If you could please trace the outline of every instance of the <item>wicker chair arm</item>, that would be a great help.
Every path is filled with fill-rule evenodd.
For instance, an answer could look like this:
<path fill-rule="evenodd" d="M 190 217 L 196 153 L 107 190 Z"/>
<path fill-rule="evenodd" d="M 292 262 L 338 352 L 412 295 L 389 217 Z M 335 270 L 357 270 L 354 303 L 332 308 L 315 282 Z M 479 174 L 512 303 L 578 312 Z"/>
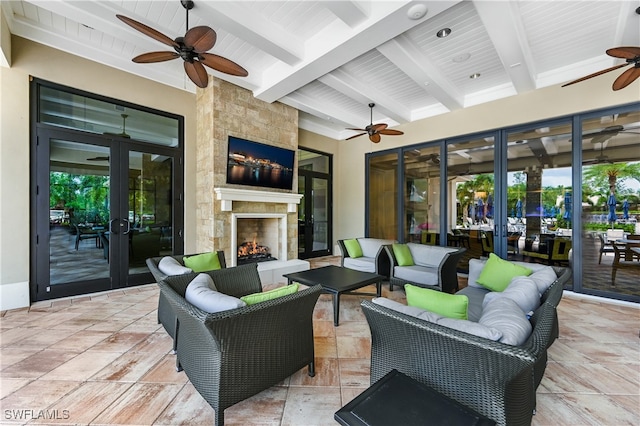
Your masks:
<path fill-rule="evenodd" d="M 440 291 L 452 294 L 458 291 L 457 265 L 460 259 L 466 250 L 466 248 L 460 248 L 455 251 L 451 251 L 444 256 L 438 268 L 438 276 Z"/>

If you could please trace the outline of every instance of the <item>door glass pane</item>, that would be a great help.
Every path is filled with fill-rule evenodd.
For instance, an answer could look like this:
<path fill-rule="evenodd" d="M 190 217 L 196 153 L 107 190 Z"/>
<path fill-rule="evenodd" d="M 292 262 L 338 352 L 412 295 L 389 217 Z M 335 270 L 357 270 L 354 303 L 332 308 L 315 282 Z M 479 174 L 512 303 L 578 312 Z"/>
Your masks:
<path fill-rule="evenodd" d="M 104 244 L 105 234 L 109 218 L 110 179 L 109 174 L 109 148 L 55 139 L 50 142 L 49 204 L 50 238 L 49 250 L 50 282 L 51 285 L 109 277 L 108 246 Z"/>
<path fill-rule="evenodd" d="M 459 264 L 461 268 L 465 268 L 469 258 L 487 256 L 494 251 L 494 196 L 495 192 L 494 183 L 494 167 L 495 141 L 493 136 L 484 138 L 479 138 L 447 144 L 447 188 L 449 200 L 455 200 L 455 205 L 447 209 L 450 215 L 448 221 L 451 225 L 451 229 L 447 230 L 452 244 L 468 248 Z"/>
<path fill-rule="evenodd" d="M 397 240 L 397 214 L 398 154 L 394 153 L 370 156 L 369 167 L 369 183 L 368 188 L 369 210 L 368 236 L 374 238 L 392 239 Z"/>
<path fill-rule="evenodd" d="M 40 86 L 39 113 L 38 121 L 44 123 L 64 128 L 68 128 L 96 134 L 130 138 L 155 144 L 174 147 L 178 145 L 178 138 L 179 124 L 177 119 L 148 112 L 135 108 L 122 106 L 89 97 L 63 91 L 59 89 L 44 86 Z"/>
<path fill-rule="evenodd" d="M 582 165 L 583 185 L 582 213 L 584 242 L 583 247 L 583 288 L 639 296 L 640 292 L 638 284 L 640 272 L 640 255 L 632 250 L 640 248 L 640 227 L 638 223 L 640 208 L 640 111 L 630 113 L 603 116 L 583 121 L 582 144 L 583 161 Z M 616 248 L 619 254 L 616 259 Z"/>
<path fill-rule="evenodd" d="M 328 189 L 328 183 L 326 179 L 317 178 L 313 178 L 313 208 L 313 251 L 328 249 L 328 219 L 329 207 L 328 202 L 329 198 Z"/>
<path fill-rule="evenodd" d="M 128 247 L 129 253 L 129 273 L 146 272 L 146 266 L 145 262 L 147 258 L 172 254 L 173 241 L 172 195 L 172 158 L 160 155 L 130 151 L 129 156 L 129 175 L 128 179 L 129 197 L 128 220 L 130 224 Z"/>
<path fill-rule="evenodd" d="M 404 230 L 405 236 L 405 241 L 436 245 L 440 244 L 440 198 L 439 194 L 440 180 L 440 163 L 439 146 L 421 148 L 404 151 L 405 179 L 404 185 L 405 191 L 404 197 L 405 207 Z"/>
<path fill-rule="evenodd" d="M 306 202 L 304 196 L 306 193 L 306 185 L 305 187 L 306 179 L 304 176 L 298 176 L 298 193 L 304 195 L 300 202 L 298 206 L 298 250 L 299 254 L 306 252 L 305 236 L 306 236 Z"/>
<path fill-rule="evenodd" d="M 299 149 L 298 152 L 299 153 L 298 164 L 299 169 L 307 170 L 312 171 L 323 173 L 329 173 L 329 156 L 325 154 L 317 153 Z"/>
<path fill-rule="evenodd" d="M 571 219 L 574 206 L 571 171 L 571 123 L 568 121 L 554 126 L 536 127 L 508 134 L 507 216 L 508 220 L 508 250 L 510 258 L 532 262 L 568 266 L 573 240 L 573 227 Z"/>

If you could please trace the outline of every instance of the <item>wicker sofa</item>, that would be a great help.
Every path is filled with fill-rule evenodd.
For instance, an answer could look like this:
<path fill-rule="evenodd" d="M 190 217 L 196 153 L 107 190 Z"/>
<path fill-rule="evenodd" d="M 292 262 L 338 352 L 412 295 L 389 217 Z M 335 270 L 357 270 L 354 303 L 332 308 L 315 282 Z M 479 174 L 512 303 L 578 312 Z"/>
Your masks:
<path fill-rule="evenodd" d="M 385 250 L 390 261 L 390 273 L 389 280 L 391 292 L 394 286 L 402 286 L 407 283 L 413 284 L 421 287 L 430 288 L 449 293 L 455 293 L 458 289 L 457 264 L 466 249 L 411 243 L 406 244 L 412 255 L 414 265 L 408 266 L 400 266 L 391 245 L 385 245 Z"/>
<path fill-rule="evenodd" d="M 541 304 L 530 318 L 532 332 L 522 345 L 514 346 L 474 335 L 411 316 L 367 300 L 362 302 L 363 311 L 370 327 L 372 336 L 371 379 L 372 384 L 394 368 L 496 421 L 500 425 L 530 425 L 536 407 L 535 392 L 542 379 L 546 366 L 548 348 L 558 336 L 558 323 L 556 308 L 560 301 L 564 285 L 572 275 L 569 268 L 553 267 L 557 278 L 541 297 Z M 469 297 L 485 297 L 479 289 L 474 289 Z"/>
<path fill-rule="evenodd" d="M 300 290 L 296 293 L 255 304 L 216 313 L 206 313 L 188 302 L 184 298 L 186 287 L 197 274 L 188 274 L 168 277 L 158 283 L 161 292 L 176 316 L 175 344 L 177 369 L 184 371 L 195 388 L 215 411 L 215 425 L 223 425 L 225 409 L 278 383 L 308 365 L 308 374 L 314 377 L 314 345 L 312 320 L 314 307 L 322 290 L 320 285 Z M 236 297 L 258 292 L 262 290 L 256 263 L 207 272 L 213 279 L 218 291 Z"/>
<path fill-rule="evenodd" d="M 170 308 L 164 295 L 160 292 L 158 302 L 158 323 L 161 323 L 169 335 L 173 338 L 175 337 L 175 315 Z M 154 257 L 146 259 L 147 266 L 157 283 L 158 283 L 167 277 L 167 275 L 159 269 L 158 265 L 164 256 L 159 257 Z M 216 251 L 221 268 L 225 268 L 226 266 L 224 251 Z M 176 260 L 182 265 L 184 265 L 183 257 L 192 255 L 175 255 L 173 256 L 169 256 Z"/>

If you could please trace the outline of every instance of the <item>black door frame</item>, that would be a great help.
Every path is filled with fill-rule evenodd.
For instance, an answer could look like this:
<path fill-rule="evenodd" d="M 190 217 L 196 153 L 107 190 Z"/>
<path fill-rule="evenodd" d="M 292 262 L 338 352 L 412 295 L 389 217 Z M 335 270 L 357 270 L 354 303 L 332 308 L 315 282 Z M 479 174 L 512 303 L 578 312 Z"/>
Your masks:
<path fill-rule="evenodd" d="M 50 285 L 49 266 L 49 203 L 50 139 L 58 139 L 104 147 L 110 149 L 110 177 L 112 188 L 117 188 L 118 197 L 110 193 L 110 219 L 114 220 L 112 226 L 127 225 L 121 218 L 128 219 L 128 184 L 129 152 L 133 151 L 161 155 L 172 158 L 172 188 L 171 192 L 172 214 L 172 254 L 184 253 L 184 147 L 184 118 L 148 108 L 96 95 L 33 78 L 30 95 L 31 114 L 30 119 L 31 138 L 30 169 L 30 301 L 33 302 L 155 282 L 150 272 L 129 275 L 128 260 L 128 238 L 118 238 L 117 244 L 110 244 L 109 278 L 79 281 L 66 284 Z M 39 123 L 39 86 L 52 87 L 69 92 L 106 101 L 114 104 L 177 118 L 179 139 L 177 148 L 146 142 L 137 141 L 112 135 L 103 135 Z"/>
<path fill-rule="evenodd" d="M 298 258 L 305 259 L 331 255 L 333 242 L 333 204 L 332 200 L 333 198 L 332 181 L 333 177 L 332 168 L 332 162 L 333 158 L 331 154 L 326 153 L 304 147 L 299 147 L 299 149 L 319 154 L 328 158 L 329 166 L 329 172 L 328 173 L 298 168 L 298 179 L 302 178 L 305 179 L 305 192 L 302 200 L 306 214 L 304 223 L 299 223 L 299 227 L 298 231 L 300 234 L 301 228 L 304 228 L 304 242 L 305 252 L 298 251 Z M 312 219 L 309 219 L 309 212 L 312 212 L 313 205 L 312 200 L 313 179 L 322 179 L 327 181 L 327 248 L 322 250 L 313 250 L 313 231 L 314 223 Z"/>

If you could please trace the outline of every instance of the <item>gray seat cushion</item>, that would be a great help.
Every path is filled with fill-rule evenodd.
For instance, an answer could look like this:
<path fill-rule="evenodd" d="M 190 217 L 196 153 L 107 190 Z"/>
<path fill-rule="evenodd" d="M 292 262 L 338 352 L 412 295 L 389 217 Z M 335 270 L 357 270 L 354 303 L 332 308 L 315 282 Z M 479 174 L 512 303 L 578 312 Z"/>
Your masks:
<path fill-rule="evenodd" d="M 343 266 L 352 269 L 360 271 L 365 272 L 375 273 L 375 269 L 376 267 L 375 262 L 375 258 L 367 257 L 361 257 L 355 258 L 345 257 L 344 260 Z"/>
<path fill-rule="evenodd" d="M 437 268 L 429 268 L 422 266 L 414 265 L 412 266 L 398 266 L 394 267 L 394 278 L 402 280 L 407 280 L 416 283 L 433 286 L 438 286 L 438 272 Z"/>

